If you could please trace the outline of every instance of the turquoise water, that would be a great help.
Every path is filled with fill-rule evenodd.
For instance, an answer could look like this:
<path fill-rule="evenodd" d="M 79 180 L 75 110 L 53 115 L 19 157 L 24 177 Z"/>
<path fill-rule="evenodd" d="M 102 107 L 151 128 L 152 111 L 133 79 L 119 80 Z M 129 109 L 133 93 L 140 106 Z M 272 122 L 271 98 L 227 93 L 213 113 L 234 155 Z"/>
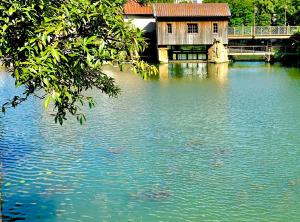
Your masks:
<path fill-rule="evenodd" d="M 52 111 L 43 110 L 43 102 L 33 99 L 14 110 L 9 110 L 6 115 L 0 114 L 0 145 L 2 168 L 2 215 L 4 221 L 45 221 L 49 222 L 82 221 L 92 222 L 105 221 L 266 221 L 300 221 L 300 70 L 262 63 L 236 63 L 231 66 L 195 64 L 166 65 L 160 66 L 161 76 L 145 81 L 127 71 L 120 73 L 116 70 L 107 68 L 107 72 L 114 76 L 122 89 L 122 94 L 115 100 L 95 91 L 89 93 L 97 98 L 97 107 L 87 111 L 87 123 L 81 126 L 71 117 L 62 127 L 54 124 Z M 13 80 L 2 70 L 0 76 L 0 98 L 1 102 L 18 92 L 14 87 Z"/>

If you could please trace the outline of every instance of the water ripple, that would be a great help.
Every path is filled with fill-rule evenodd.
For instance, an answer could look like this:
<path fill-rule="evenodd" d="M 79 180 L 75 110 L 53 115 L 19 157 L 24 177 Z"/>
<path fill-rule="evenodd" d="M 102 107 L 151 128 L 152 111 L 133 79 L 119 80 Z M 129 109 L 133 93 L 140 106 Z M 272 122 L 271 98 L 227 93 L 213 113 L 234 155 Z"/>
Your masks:
<path fill-rule="evenodd" d="M 54 124 L 51 112 L 43 110 L 40 101 L 32 99 L 22 106 L 8 112 L 5 116 L 0 115 L 0 147 L 2 167 L 3 221 L 83 221 L 87 222 L 106 221 L 290 221 L 298 221 L 300 217 L 300 167 L 299 163 L 300 151 L 299 123 L 300 97 L 300 79 L 291 77 L 288 72 L 296 70 L 274 66 L 271 73 L 263 63 L 237 63 L 230 68 L 228 76 L 222 80 L 215 78 L 191 78 L 145 81 L 128 73 L 114 74 L 123 91 L 118 99 L 108 98 L 93 91 L 89 92 L 97 97 L 97 107 L 93 110 L 87 110 L 87 123 L 81 127 L 72 117 L 62 127 Z M 0 74 L 0 98 L 6 98 L 14 94 L 13 80 L 5 74 Z"/>

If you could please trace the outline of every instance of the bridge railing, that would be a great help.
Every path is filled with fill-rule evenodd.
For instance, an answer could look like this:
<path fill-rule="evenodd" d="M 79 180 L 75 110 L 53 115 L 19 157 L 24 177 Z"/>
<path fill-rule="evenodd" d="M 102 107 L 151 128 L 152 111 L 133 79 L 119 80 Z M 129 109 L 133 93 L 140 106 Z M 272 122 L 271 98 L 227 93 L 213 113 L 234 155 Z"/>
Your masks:
<path fill-rule="evenodd" d="M 229 27 L 228 30 L 228 35 L 231 36 L 290 36 L 295 34 L 300 31 L 300 26 L 241 26 L 239 27 Z"/>
<path fill-rule="evenodd" d="M 266 46 L 228 46 L 228 52 L 230 53 L 247 54 L 268 53 L 273 53 L 281 51 L 279 52 L 283 53 L 296 53 L 296 51 L 295 47 L 289 46 L 270 46 L 272 47 Z"/>
<path fill-rule="evenodd" d="M 228 46 L 228 49 L 229 53 L 255 53 L 262 52 L 262 53 L 267 51 L 267 47 L 263 46 Z"/>

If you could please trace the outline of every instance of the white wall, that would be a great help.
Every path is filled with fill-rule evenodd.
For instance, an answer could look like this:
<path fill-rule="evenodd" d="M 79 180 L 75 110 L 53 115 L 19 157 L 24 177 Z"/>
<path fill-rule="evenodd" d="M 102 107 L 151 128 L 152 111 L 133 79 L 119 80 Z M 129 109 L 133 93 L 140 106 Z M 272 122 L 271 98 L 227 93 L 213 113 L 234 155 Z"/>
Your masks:
<path fill-rule="evenodd" d="M 138 16 L 126 15 L 126 17 L 124 19 L 126 22 L 130 20 L 136 27 L 145 30 L 147 32 L 154 32 L 155 30 L 155 18 L 154 18 L 147 16 Z"/>

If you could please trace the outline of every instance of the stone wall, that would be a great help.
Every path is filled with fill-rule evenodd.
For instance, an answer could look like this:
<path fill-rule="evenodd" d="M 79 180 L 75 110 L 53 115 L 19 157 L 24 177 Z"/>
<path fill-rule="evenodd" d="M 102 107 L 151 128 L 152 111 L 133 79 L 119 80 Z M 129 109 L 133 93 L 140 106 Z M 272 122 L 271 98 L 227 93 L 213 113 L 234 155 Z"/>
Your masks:
<path fill-rule="evenodd" d="M 219 39 L 217 39 L 213 42 L 215 43 L 208 49 L 208 62 L 215 63 L 222 63 L 229 62 L 228 56 L 228 52 L 224 45 L 222 43 Z"/>

